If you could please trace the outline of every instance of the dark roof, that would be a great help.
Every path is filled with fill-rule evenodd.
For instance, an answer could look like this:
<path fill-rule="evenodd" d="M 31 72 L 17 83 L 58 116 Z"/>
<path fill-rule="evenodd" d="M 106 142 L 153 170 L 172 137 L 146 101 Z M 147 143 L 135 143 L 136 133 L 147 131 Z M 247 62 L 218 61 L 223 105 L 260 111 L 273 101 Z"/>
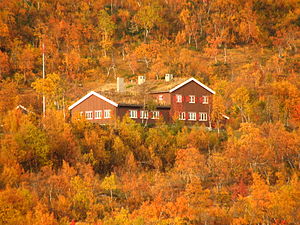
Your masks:
<path fill-rule="evenodd" d="M 117 103 L 118 104 L 127 104 L 136 105 L 136 104 L 140 105 L 145 103 L 150 100 L 150 96 L 137 93 L 123 92 L 117 92 L 114 90 L 110 90 L 112 91 L 97 91 L 97 93 Z"/>
<path fill-rule="evenodd" d="M 192 78 L 175 78 L 167 83 L 165 80 L 149 80 L 139 86 L 137 83 L 130 82 L 124 84 L 125 88 L 124 92 L 117 92 L 116 83 L 106 83 L 96 88 L 91 92 L 79 100 L 69 107 L 69 109 L 74 107 L 93 93 L 99 97 L 105 99 L 107 101 L 111 101 L 111 104 L 117 104 L 121 106 L 126 106 L 139 107 L 145 105 L 154 104 L 159 107 L 171 107 L 164 102 L 157 102 L 150 94 L 161 93 L 166 93 L 178 88 L 188 82 L 194 81 L 200 85 L 214 93 L 213 91 L 200 82 Z"/>
<path fill-rule="evenodd" d="M 167 82 L 163 80 L 156 82 L 152 90 L 151 89 L 151 93 L 163 93 L 168 92 L 173 88 L 187 80 L 189 79 L 187 78 L 175 78 L 171 81 Z"/>
<path fill-rule="evenodd" d="M 164 80 L 148 80 L 144 83 L 140 85 L 136 83 L 130 83 L 132 82 L 125 83 L 125 92 L 134 94 L 145 93 L 152 93 L 167 92 L 176 86 L 185 81 L 189 79 L 187 78 L 175 78 L 171 81 L 167 82 Z M 95 91 L 100 93 L 105 92 L 116 92 L 116 83 L 108 83 L 100 86 L 93 91 Z"/>
<path fill-rule="evenodd" d="M 125 92 L 117 92 L 116 87 L 116 83 L 110 83 L 104 84 L 93 90 L 103 96 L 121 105 L 143 105 L 148 103 L 154 100 L 152 96 L 148 93 L 156 93 L 169 92 L 169 90 L 188 79 L 178 78 L 168 82 L 164 80 L 150 80 L 140 85 L 134 83 L 128 82 L 130 83 L 125 83 Z M 161 106 L 166 106 L 163 102 L 158 104 Z"/>

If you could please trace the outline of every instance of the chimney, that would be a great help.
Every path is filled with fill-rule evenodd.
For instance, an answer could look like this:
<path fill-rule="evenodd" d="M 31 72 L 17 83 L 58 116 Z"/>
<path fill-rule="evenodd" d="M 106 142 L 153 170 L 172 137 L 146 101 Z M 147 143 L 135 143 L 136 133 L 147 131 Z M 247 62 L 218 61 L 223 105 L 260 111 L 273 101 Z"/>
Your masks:
<path fill-rule="evenodd" d="M 140 85 L 144 83 L 146 79 L 145 76 L 138 76 L 138 85 Z"/>
<path fill-rule="evenodd" d="M 124 78 L 118 77 L 117 78 L 117 92 L 124 92 L 125 91 Z"/>
<path fill-rule="evenodd" d="M 165 81 L 168 82 L 172 80 L 173 80 L 173 74 L 165 74 Z"/>

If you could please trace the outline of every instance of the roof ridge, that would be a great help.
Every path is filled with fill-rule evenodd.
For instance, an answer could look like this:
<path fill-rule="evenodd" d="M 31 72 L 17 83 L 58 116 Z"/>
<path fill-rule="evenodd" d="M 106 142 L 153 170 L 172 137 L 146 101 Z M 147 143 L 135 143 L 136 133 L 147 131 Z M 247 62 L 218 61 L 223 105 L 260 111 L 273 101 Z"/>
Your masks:
<path fill-rule="evenodd" d="M 208 91 L 212 93 L 213 94 L 215 94 L 215 91 L 214 91 L 199 81 L 193 77 L 192 77 L 188 79 L 175 87 L 169 90 L 170 93 L 178 89 L 183 86 L 192 81 L 196 82 L 197 84 L 204 88 Z"/>

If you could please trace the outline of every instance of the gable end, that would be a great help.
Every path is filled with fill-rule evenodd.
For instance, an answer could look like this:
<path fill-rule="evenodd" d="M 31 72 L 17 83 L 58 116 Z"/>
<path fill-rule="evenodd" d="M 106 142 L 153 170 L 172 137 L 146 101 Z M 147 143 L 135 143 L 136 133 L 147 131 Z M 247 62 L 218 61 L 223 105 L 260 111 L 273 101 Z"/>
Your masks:
<path fill-rule="evenodd" d="M 116 107 L 118 107 L 118 104 L 111 100 L 93 91 L 90 92 L 86 95 L 80 99 L 70 106 L 67 108 L 70 110 L 72 109 L 84 101 L 88 98 L 93 95 L 99 98 Z"/>
<path fill-rule="evenodd" d="M 175 91 L 176 90 L 192 81 L 193 81 L 205 89 L 213 94 L 215 94 L 215 91 L 214 91 L 199 81 L 194 78 L 191 78 L 178 85 L 169 91 L 170 93 Z"/>

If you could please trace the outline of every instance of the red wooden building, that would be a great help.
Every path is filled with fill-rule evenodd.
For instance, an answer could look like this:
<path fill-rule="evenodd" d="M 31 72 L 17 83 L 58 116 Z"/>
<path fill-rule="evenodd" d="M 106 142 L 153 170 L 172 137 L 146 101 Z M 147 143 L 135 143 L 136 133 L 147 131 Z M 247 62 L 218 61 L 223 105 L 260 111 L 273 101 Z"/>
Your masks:
<path fill-rule="evenodd" d="M 167 79 L 163 81 L 143 81 L 138 84 L 129 84 L 126 89 L 122 80 L 116 88 L 95 90 L 90 92 L 69 107 L 72 117 L 76 114 L 83 116 L 92 122 L 103 124 L 109 124 L 114 122 L 116 118 L 121 118 L 127 114 L 131 118 L 137 122 L 151 124 L 156 122 L 157 120 L 162 119 L 168 123 L 171 123 L 175 120 L 181 120 L 188 124 L 200 123 L 205 125 L 211 127 L 210 115 L 212 110 L 212 96 L 216 92 L 194 78 L 187 79 Z"/>

